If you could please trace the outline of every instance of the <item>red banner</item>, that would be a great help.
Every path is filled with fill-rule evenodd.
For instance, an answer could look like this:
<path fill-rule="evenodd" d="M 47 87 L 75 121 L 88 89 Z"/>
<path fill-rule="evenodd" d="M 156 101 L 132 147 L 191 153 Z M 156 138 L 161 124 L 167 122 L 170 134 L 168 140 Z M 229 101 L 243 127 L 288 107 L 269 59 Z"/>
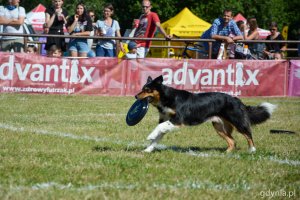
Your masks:
<path fill-rule="evenodd" d="M 226 60 L 222 61 L 216 60 L 191 60 L 160 59 L 154 58 L 127 60 L 122 60 L 115 58 L 92 58 L 84 59 L 50 58 L 37 55 L 16 53 L 14 54 L 4 53 L 0 53 L 0 92 L 42 93 L 57 94 L 80 94 L 113 95 L 119 96 L 130 95 L 135 95 L 145 83 L 148 76 L 156 77 L 162 74 L 164 77 L 164 83 L 168 85 L 180 89 L 184 89 L 193 92 L 203 92 L 214 91 L 223 92 L 237 96 L 286 96 L 287 92 L 287 79 L 288 61 L 278 61 Z"/>
<path fill-rule="evenodd" d="M 289 96 L 300 96 L 300 60 L 292 60 L 290 66 L 289 84 Z"/>

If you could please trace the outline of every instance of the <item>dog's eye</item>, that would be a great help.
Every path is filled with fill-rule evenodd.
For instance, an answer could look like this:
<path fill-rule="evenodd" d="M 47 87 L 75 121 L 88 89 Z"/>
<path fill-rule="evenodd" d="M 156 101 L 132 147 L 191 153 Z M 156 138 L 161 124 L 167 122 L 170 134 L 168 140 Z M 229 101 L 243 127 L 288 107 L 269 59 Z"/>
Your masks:
<path fill-rule="evenodd" d="M 143 90 L 147 93 L 151 93 L 153 91 L 149 88 L 146 88 Z"/>

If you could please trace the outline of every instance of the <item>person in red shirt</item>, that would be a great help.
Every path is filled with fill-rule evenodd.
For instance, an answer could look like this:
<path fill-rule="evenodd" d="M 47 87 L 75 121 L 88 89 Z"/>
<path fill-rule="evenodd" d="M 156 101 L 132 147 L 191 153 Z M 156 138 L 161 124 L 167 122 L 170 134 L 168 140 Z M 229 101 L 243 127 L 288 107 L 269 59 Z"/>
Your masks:
<path fill-rule="evenodd" d="M 157 14 L 157 13 L 151 11 L 152 6 L 150 0 L 143 0 L 141 4 L 142 6 L 142 10 L 143 14 L 140 16 L 139 20 L 139 24 L 135 32 L 134 37 L 147 38 L 153 38 L 157 27 L 167 40 L 170 40 L 172 37 L 166 33 L 162 26 L 161 28 L 160 20 Z M 137 57 L 140 58 L 145 58 L 149 50 L 151 43 L 151 41 L 139 40 L 136 41 L 137 45 Z"/>

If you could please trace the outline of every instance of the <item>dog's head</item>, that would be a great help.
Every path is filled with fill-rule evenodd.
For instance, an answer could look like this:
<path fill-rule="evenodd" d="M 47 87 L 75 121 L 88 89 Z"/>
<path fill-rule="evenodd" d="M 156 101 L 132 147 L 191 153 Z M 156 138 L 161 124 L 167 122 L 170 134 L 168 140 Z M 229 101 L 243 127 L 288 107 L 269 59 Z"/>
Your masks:
<path fill-rule="evenodd" d="M 158 104 L 158 103 L 160 100 L 160 91 L 159 93 L 163 80 L 163 76 L 160 76 L 154 79 L 154 80 L 149 76 L 147 80 L 147 83 L 143 86 L 142 91 L 138 93 L 135 97 L 137 98 L 135 99 L 142 99 L 147 98 L 149 102 L 153 104 L 154 105 Z"/>

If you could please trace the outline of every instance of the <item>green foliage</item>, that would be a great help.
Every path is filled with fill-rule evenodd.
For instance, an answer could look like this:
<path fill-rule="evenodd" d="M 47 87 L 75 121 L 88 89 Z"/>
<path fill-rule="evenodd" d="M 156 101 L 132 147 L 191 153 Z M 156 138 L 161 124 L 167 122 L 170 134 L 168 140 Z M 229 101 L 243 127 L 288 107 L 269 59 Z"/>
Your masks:
<path fill-rule="evenodd" d="M 297 31 L 296 27 L 300 20 L 300 14 L 299 10 L 300 4 L 300 0 L 268 0 L 270 1 L 262 0 L 239 0 L 241 1 L 231 0 L 224 1 L 222 0 L 214 0 L 216 1 L 204 0 L 200 1 L 196 0 L 184 0 L 186 1 L 178 0 L 157 0 L 152 1 L 153 11 L 157 12 L 163 22 L 174 16 L 185 7 L 187 7 L 198 16 L 206 21 L 211 22 L 216 18 L 222 15 L 222 11 L 226 8 L 229 8 L 233 10 L 235 14 L 240 12 L 246 17 L 251 17 L 255 16 L 258 20 L 258 23 L 261 28 L 268 28 L 269 23 L 272 21 L 276 21 L 279 25 L 280 30 L 284 24 L 291 25 L 290 30 L 292 34 Z M 108 3 L 112 3 L 115 8 L 115 13 L 114 17 L 120 22 L 121 28 L 124 32 L 126 28 L 131 28 L 133 19 L 139 17 L 141 13 L 140 0 L 101 0 L 97 1 L 91 0 L 85 0 L 84 2 L 88 9 L 94 9 L 98 18 L 102 17 L 103 4 Z M 20 4 L 25 7 L 26 11 L 29 11 L 40 3 L 46 6 L 51 6 L 51 0 L 25 0 Z M 64 3 L 65 7 L 71 14 L 74 13 L 74 7 L 80 0 L 71 1 L 65 0 Z M 1 0 L 0 3 L 6 5 L 8 0 Z"/>

